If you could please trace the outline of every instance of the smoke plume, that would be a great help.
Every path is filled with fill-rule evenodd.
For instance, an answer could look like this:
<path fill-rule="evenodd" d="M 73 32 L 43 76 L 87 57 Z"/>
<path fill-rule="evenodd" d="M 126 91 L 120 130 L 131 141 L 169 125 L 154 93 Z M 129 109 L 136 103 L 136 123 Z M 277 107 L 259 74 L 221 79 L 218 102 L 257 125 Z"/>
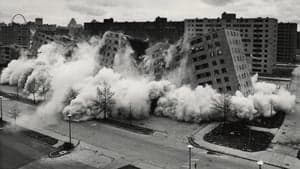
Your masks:
<path fill-rule="evenodd" d="M 77 43 L 73 48 L 70 56 L 70 52 L 69 47 L 55 43 L 52 43 L 42 46 L 39 50 L 37 58 L 32 59 L 23 55 L 17 60 L 12 60 L 2 72 L 0 80 L 1 84 L 17 85 L 25 91 L 31 99 L 34 94 L 37 99 L 44 99 L 44 103 L 39 107 L 34 115 L 30 116 L 24 116 L 22 121 L 36 119 L 37 123 L 42 118 L 46 118 L 50 124 L 62 115 L 65 119 L 70 113 L 74 121 L 80 121 L 95 118 L 105 118 L 105 113 L 99 92 L 108 91 L 112 94 L 111 103 L 105 107 L 109 112 L 109 117 L 120 118 L 128 118 L 143 119 L 148 117 L 152 114 L 158 116 L 162 116 L 181 121 L 192 122 L 200 122 L 203 120 L 212 120 L 223 116 L 218 112 L 213 111 L 214 101 L 222 99 L 222 95 L 210 86 L 197 86 L 195 89 L 188 85 L 182 85 L 183 76 L 188 69 L 182 64 L 176 69 L 164 73 L 161 80 L 155 81 L 152 75 L 141 71 L 140 67 L 146 68 L 146 72 L 151 72 L 153 62 L 152 58 L 148 55 L 143 56 L 143 66 L 138 65 L 134 58 L 134 52 L 129 43 L 124 46 L 119 48 L 114 57 L 114 62 L 111 68 L 104 67 L 102 63 L 104 56 L 99 52 L 106 42 L 106 35 L 101 38 L 93 38 L 86 42 Z M 244 96 L 241 92 L 237 91 L 236 94 L 230 97 L 230 110 L 235 118 L 246 119 L 252 119 L 256 117 L 263 116 L 269 117 L 275 114 L 276 110 L 291 111 L 295 103 L 295 96 L 283 88 L 279 89 L 273 84 L 257 81 L 257 75 L 253 77 L 254 93 L 248 96 Z M 163 59 L 168 67 L 172 65 L 172 61 L 176 59 L 174 50 L 178 50 L 174 45 L 170 45 L 164 53 Z M 186 56 L 184 52 L 185 45 L 183 45 L 183 49 L 179 49 L 182 53 L 181 63 L 186 62 Z M 296 69 L 294 75 L 297 75 L 298 69 Z"/>

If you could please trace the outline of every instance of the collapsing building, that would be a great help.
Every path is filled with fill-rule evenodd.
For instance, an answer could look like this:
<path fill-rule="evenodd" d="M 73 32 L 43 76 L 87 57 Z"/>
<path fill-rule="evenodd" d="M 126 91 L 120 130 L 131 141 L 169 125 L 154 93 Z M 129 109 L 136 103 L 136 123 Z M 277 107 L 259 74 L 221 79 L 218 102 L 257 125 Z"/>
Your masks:
<path fill-rule="evenodd" d="M 125 52 L 127 45 L 131 47 L 132 48 L 134 53 L 133 52 L 132 56 L 138 64 L 141 60 L 140 56 L 144 54 L 147 47 L 148 47 L 148 43 L 144 41 L 136 39 L 132 37 L 117 32 L 113 32 L 107 31 L 103 36 L 104 45 L 101 48 L 99 52 L 100 53 L 102 57 L 100 58 L 99 63 L 103 66 L 109 67 L 112 68 L 114 64 L 115 55 L 119 52 Z"/>
<path fill-rule="evenodd" d="M 189 40 L 190 46 L 190 51 L 189 60 L 188 64 L 191 64 L 192 73 L 191 80 L 193 86 L 201 85 L 205 85 L 207 84 L 218 90 L 220 92 L 225 92 L 233 94 L 235 91 L 240 90 L 244 95 L 248 95 L 253 92 L 250 71 L 243 48 L 243 46 L 240 35 L 239 31 L 227 30 L 220 30 L 220 31 L 209 33 L 202 36 L 197 36 Z"/>
<path fill-rule="evenodd" d="M 226 29 L 213 32 L 183 40 L 184 39 L 179 40 L 175 45 L 159 42 L 147 49 L 144 45 L 145 55 L 137 54 L 136 51 L 133 55 L 135 61 L 135 65 L 138 66 L 143 73 L 152 75 L 157 80 L 163 79 L 171 72 L 179 68 L 183 69 L 174 73 L 182 73 L 183 75 L 176 75 L 181 77 L 181 84 L 188 84 L 195 88 L 199 85 L 210 85 L 221 93 L 228 93 L 233 94 L 238 90 L 242 92 L 245 96 L 251 94 L 253 91 L 250 72 L 250 67 L 244 52 L 240 32 Z M 108 67 L 112 67 L 114 63 L 114 56 L 119 52 L 125 52 L 125 46 L 130 44 L 130 37 L 120 33 L 108 32 L 103 36 L 105 43 L 100 50 L 100 54 L 102 55 L 100 63 L 104 66 Z"/>
<path fill-rule="evenodd" d="M 100 56 L 99 61 L 100 65 L 113 68 L 115 60 L 115 56 L 119 53 L 125 53 L 128 46 L 132 49 L 132 53 L 130 53 L 130 58 L 134 62 L 133 65 L 137 67 L 143 73 L 152 75 L 156 81 L 164 78 L 173 71 L 182 75 L 175 75 L 181 77 L 181 84 L 188 84 L 195 88 L 199 85 L 210 85 L 220 92 L 233 94 L 239 89 L 244 95 L 248 95 L 253 92 L 250 71 L 250 67 L 247 62 L 239 32 L 230 30 L 218 30 L 220 31 L 213 32 L 200 36 L 196 36 L 192 38 L 179 40 L 176 44 L 172 45 L 160 42 L 148 48 L 148 43 L 120 33 L 114 32 L 106 32 L 103 36 L 103 45 L 99 51 Z M 179 68 L 181 72 L 177 71 Z"/>
<path fill-rule="evenodd" d="M 55 42 L 62 45 L 67 46 L 71 46 L 75 45 L 75 41 L 70 38 L 69 36 L 65 35 L 58 35 L 56 34 L 52 31 L 36 31 L 33 36 L 32 41 L 30 47 L 30 51 L 32 56 L 36 56 L 38 53 L 38 49 L 43 45 L 53 42 Z"/>

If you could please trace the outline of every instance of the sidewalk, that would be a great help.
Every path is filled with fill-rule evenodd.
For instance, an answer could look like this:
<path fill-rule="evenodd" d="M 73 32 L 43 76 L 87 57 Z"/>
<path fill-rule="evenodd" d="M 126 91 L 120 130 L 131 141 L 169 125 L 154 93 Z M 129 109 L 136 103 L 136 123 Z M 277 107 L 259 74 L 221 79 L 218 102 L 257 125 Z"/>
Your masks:
<path fill-rule="evenodd" d="M 300 125 L 299 120 L 300 122 L 300 101 L 300 90 L 298 86 L 300 86 L 300 79 L 293 79 L 290 90 L 297 96 L 296 106 L 294 112 L 287 114 L 284 121 L 282 125 L 279 129 L 274 129 L 270 132 L 276 135 L 275 136 L 272 141 L 269 148 L 265 151 L 257 152 L 246 152 L 238 150 L 209 143 L 203 140 L 204 135 L 214 129 L 219 123 L 214 123 L 210 124 L 190 137 L 189 142 L 195 146 L 199 148 L 204 149 L 215 152 L 238 158 L 246 159 L 251 161 L 255 161 L 262 160 L 268 165 L 274 166 L 278 168 L 285 168 L 298 169 L 300 166 L 300 161 L 297 157 L 297 153 L 300 148 L 300 130 L 299 132 Z"/>
<path fill-rule="evenodd" d="M 97 147 L 93 145 L 88 144 L 84 142 L 80 141 L 80 144 L 77 146 L 73 152 L 64 156 L 56 158 L 45 157 L 37 161 L 27 164 L 19 169 L 41 169 L 46 168 L 65 169 L 72 168 L 77 169 L 75 168 L 82 169 L 94 169 L 98 168 L 109 169 L 116 169 L 130 164 L 140 168 L 141 169 L 162 169 L 159 167 L 154 165 L 147 162 L 141 161 L 132 161 L 128 160 L 123 156 L 119 154 L 101 147 Z M 22 127 L 52 138 L 59 141 L 52 147 L 57 147 L 61 145 L 65 142 L 68 142 L 69 138 L 68 136 L 63 135 L 47 130 L 42 129 L 32 128 L 28 126 L 20 126 Z M 4 119 L 14 124 L 14 120 L 5 116 L 4 115 Z M 72 142 L 75 143 L 79 142 L 79 140 L 72 138 Z"/>
<path fill-rule="evenodd" d="M 300 167 L 300 162 L 298 159 L 294 158 L 274 152 L 271 148 L 266 150 L 267 151 L 255 152 L 247 152 L 239 150 L 221 146 L 209 143 L 203 140 L 204 135 L 209 132 L 213 129 L 218 125 L 218 123 L 214 123 L 207 126 L 203 129 L 194 135 L 189 139 L 189 142 L 198 148 L 203 149 L 210 151 L 219 153 L 234 157 L 256 162 L 256 161 L 263 160 L 265 164 L 279 168 L 292 168 L 297 169 L 299 165 Z"/>

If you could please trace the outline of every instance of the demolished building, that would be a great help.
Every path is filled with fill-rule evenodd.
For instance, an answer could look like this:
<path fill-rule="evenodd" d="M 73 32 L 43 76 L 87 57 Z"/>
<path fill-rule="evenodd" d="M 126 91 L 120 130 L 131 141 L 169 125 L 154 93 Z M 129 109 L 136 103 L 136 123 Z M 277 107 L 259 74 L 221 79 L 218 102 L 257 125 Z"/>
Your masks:
<path fill-rule="evenodd" d="M 192 84 L 193 86 L 209 84 L 220 92 L 224 92 L 234 94 L 237 90 L 241 91 L 244 95 L 248 95 L 253 92 L 253 88 L 251 80 L 251 76 L 249 66 L 243 48 L 242 40 L 238 31 L 229 30 L 225 29 L 203 35 L 204 36 L 197 36 L 189 40 L 190 47 L 189 64 L 191 64 L 192 74 Z"/>

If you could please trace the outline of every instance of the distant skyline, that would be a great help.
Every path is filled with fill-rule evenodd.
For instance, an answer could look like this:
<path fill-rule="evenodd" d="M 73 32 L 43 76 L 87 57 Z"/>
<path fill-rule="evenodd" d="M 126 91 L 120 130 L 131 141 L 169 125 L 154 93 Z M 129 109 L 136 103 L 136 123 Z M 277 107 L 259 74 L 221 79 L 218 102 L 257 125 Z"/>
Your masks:
<path fill-rule="evenodd" d="M 10 23 L 13 15 L 19 13 L 23 14 L 28 21 L 32 21 L 37 17 L 41 17 L 44 19 L 44 23 L 66 26 L 71 19 L 71 18 L 75 18 L 78 23 L 89 22 L 94 19 L 98 21 L 103 21 L 103 19 L 112 17 L 117 21 L 153 21 L 157 16 L 166 17 L 170 20 L 177 21 L 183 20 L 186 18 L 201 18 L 205 17 L 212 18 L 220 17 L 222 12 L 236 13 L 238 17 L 242 17 L 246 18 L 251 17 L 272 17 L 276 18 L 281 22 L 293 22 L 300 23 L 300 3 L 295 0 L 49 0 L 0 0 L 0 22 Z"/>

